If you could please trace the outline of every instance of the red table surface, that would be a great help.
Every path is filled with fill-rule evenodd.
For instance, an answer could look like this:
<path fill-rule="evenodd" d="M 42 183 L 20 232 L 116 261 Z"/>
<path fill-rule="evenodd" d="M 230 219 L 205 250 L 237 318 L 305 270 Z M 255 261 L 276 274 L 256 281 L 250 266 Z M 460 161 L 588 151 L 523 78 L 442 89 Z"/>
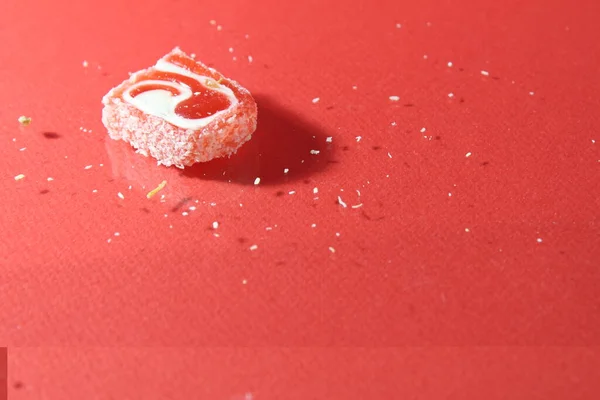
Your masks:
<path fill-rule="evenodd" d="M 454 389 L 457 398 L 483 398 L 483 392 L 517 395 L 520 388 L 544 387 L 545 398 L 561 398 L 560 384 L 600 390 L 586 370 L 598 367 L 597 348 L 538 353 L 519 347 L 520 355 L 503 359 L 501 350 L 466 350 L 471 346 L 600 346 L 600 231 L 599 227 L 600 185 L 600 49 L 597 23 L 600 11 L 597 1 L 366 1 L 182 1 L 90 2 L 3 0 L 0 5 L 0 188 L 4 197 L 0 224 L 0 342 L 9 346 L 189 346 L 205 350 L 141 352 L 21 350 L 9 351 L 9 388 L 25 399 L 53 392 L 57 398 L 86 398 L 86 393 L 99 393 L 97 398 L 136 398 L 128 386 L 146 380 L 168 379 L 150 365 L 172 365 L 179 398 L 190 398 L 203 378 L 211 381 L 215 399 L 232 398 L 255 385 L 264 398 L 353 398 L 368 398 L 396 398 L 403 381 L 416 396 L 428 375 L 409 372 L 418 367 L 443 383 L 428 394 L 439 399 Z M 166 168 L 134 152 L 127 144 L 110 140 L 101 122 L 101 97 L 130 73 L 149 66 L 176 45 L 249 88 L 259 104 L 258 130 L 235 156 L 184 169 Z M 470 372 L 486 368 L 476 389 L 459 393 L 461 364 Z M 524 373 L 518 386 L 485 384 L 498 374 L 508 374 L 492 382 L 506 382 L 516 368 Z M 145 193 L 167 179 L 166 188 L 149 201 Z M 238 354 L 208 349 L 217 346 L 247 348 Z M 329 376 L 340 391 L 327 392 L 321 383 Z M 29 127 L 17 123 L 21 114 L 33 118 Z M 49 388 L 72 374 L 72 382 Z M 234 385 L 241 375 L 247 388 Z M 23 388 L 11 386 L 14 380 L 23 380 Z M 426 346 L 414 352 L 402 346 Z"/>

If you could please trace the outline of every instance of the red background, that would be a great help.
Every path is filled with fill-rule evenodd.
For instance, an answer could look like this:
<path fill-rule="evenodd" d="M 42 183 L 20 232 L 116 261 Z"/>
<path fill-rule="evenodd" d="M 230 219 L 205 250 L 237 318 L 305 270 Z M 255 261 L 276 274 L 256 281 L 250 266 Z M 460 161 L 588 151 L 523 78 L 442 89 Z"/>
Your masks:
<path fill-rule="evenodd" d="M 9 381 L 22 380 L 21 398 L 54 392 L 53 398 L 86 398 L 85 393 L 99 393 L 99 398 L 136 398 L 134 390 L 151 390 L 140 382 L 153 379 L 162 386 L 164 370 L 177 371 L 175 398 L 190 398 L 202 385 L 204 398 L 229 399 L 248 389 L 265 398 L 395 398 L 403 386 L 412 397 L 445 398 L 452 389 L 458 398 L 515 398 L 520 393 L 545 393 L 544 398 L 560 398 L 576 385 L 580 399 L 594 392 L 592 370 L 597 369 L 600 331 L 599 127 L 600 93 L 597 1 L 527 1 L 309 1 L 297 2 L 224 0 L 216 4 L 201 1 L 89 2 L 3 0 L 0 5 L 0 188 L 3 198 L 0 251 L 0 343 L 17 346 L 204 346 L 204 350 L 139 351 L 15 350 L 9 358 Z M 253 139 L 234 157 L 181 170 L 159 167 L 124 144 L 108 140 L 100 119 L 102 96 L 131 72 L 146 67 L 177 45 L 250 89 L 259 103 L 259 127 Z M 166 178 L 165 202 L 144 195 Z M 563 346 L 562 351 L 533 350 L 521 346 Z M 232 346 L 263 346 L 228 356 Z M 32 125 L 23 128 L 16 120 L 21 114 L 32 117 Z M 329 377 L 338 391 L 327 392 L 324 385 Z M 478 383 L 471 390 L 461 371 Z M 512 375 L 521 377 L 518 386 L 508 385 Z M 418 351 L 391 346 L 427 346 Z M 515 346 L 505 350 L 471 346 Z M 164 365 L 162 372 L 147 365 Z"/>

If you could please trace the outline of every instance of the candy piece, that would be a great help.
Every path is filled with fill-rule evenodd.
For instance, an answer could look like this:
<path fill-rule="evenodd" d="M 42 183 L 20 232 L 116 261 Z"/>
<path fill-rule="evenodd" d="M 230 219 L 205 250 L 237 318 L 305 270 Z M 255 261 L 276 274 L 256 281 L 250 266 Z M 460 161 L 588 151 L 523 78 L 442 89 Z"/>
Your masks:
<path fill-rule="evenodd" d="M 257 118 L 257 106 L 250 92 L 234 81 L 226 78 L 215 70 L 191 58 L 176 47 L 157 62 L 155 66 L 132 74 L 130 78 L 108 92 L 103 99 L 102 120 L 111 138 L 128 142 L 141 154 L 154 157 L 159 165 L 183 167 L 233 154 L 249 139 L 256 128 Z"/>

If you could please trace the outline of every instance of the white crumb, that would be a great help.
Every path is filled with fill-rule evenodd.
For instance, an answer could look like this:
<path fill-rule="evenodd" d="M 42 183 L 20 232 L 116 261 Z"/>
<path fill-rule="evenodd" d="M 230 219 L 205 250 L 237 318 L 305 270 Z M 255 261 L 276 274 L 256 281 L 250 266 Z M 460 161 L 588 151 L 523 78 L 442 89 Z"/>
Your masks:
<path fill-rule="evenodd" d="M 317 225 L 314 223 L 312 225 L 311 223 L 311 228 L 316 228 Z"/>
<path fill-rule="evenodd" d="M 535 240 L 539 243 L 542 243 L 543 242 L 542 238 L 538 238 Z"/>
<path fill-rule="evenodd" d="M 388 151 L 388 157 L 391 158 L 392 158 L 391 152 L 390 154 Z"/>
<path fill-rule="evenodd" d="M 318 150 L 310 150 L 310 154 L 316 155 L 320 153 L 320 151 Z"/>
<path fill-rule="evenodd" d="M 428 55 L 423 55 L 423 59 L 427 60 L 428 59 Z"/>
<path fill-rule="evenodd" d="M 289 169 L 287 168 L 284 169 L 284 174 L 287 174 L 289 171 Z"/>
<path fill-rule="evenodd" d="M 360 136 L 356 136 L 356 141 L 359 142 L 361 142 L 359 141 L 363 138 Z"/>
<path fill-rule="evenodd" d="M 183 213 L 182 211 L 182 216 L 188 216 L 189 214 L 189 213 L 184 211 Z"/>
<path fill-rule="evenodd" d="M 451 197 L 452 195 L 451 191 L 450 193 L 449 191 L 448 196 Z"/>
<path fill-rule="evenodd" d="M 257 177 L 254 181 L 254 185 L 259 185 L 261 180 L 260 177 Z"/>
<path fill-rule="evenodd" d="M 353 90 L 357 90 L 359 88 L 355 85 L 353 86 L 352 87 Z"/>
<path fill-rule="evenodd" d="M 396 126 L 397 124 L 394 120 L 392 123 L 391 121 L 391 126 Z"/>
<path fill-rule="evenodd" d="M 358 203 L 360 204 L 350 206 L 354 209 L 355 209 L 359 208 L 363 206 L 363 203 Z"/>
<path fill-rule="evenodd" d="M 331 137 L 326 137 L 326 142 L 331 143 L 333 138 Z"/>
<path fill-rule="evenodd" d="M 400 29 L 402 26 L 400 23 L 396 23 L 396 28 Z"/>
<path fill-rule="evenodd" d="M 84 60 L 82 63 L 82 64 L 84 68 L 88 67 L 89 64 L 88 61 Z"/>
<path fill-rule="evenodd" d="M 422 133 L 424 133 L 426 130 L 425 126 L 424 128 L 423 126 L 420 131 Z"/>
<path fill-rule="evenodd" d="M 453 65 L 453 64 L 450 60 L 447 64 L 448 67 L 452 67 Z"/>
<path fill-rule="evenodd" d="M 266 227 L 265 230 L 270 231 L 274 228 L 271 227 Z"/>
<path fill-rule="evenodd" d="M 125 199 L 124 195 L 120 192 L 118 192 L 117 195 L 120 199 Z"/>
<path fill-rule="evenodd" d="M 20 180 L 26 177 L 25 176 L 24 174 L 20 174 L 18 175 L 17 175 L 13 178 L 16 180 Z"/>
<path fill-rule="evenodd" d="M 468 232 L 466 233 L 470 232 L 470 229 L 469 228 L 465 228 L 465 232 Z"/>
<path fill-rule="evenodd" d="M 338 202 L 342 207 L 346 208 L 347 206 L 347 204 L 342 200 L 340 196 L 338 196 Z"/>
<path fill-rule="evenodd" d="M 88 165 L 83 168 L 86 170 L 88 170 L 92 168 L 94 166 L 92 165 Z"/>
<path fill-rule="evenodd" d="M 340 237 L 340 233 L 338 232 L 337 231 L 335 235 L 337 236 L 335 237 Z"/>
<path fill-rule="evenodd" d="M 233 51 L 235 50 L 231 47 L 227 50 L 231 53 L 235 52 Z"/>
<path fill-rule="evenodd" d="M 237 57 L 235 56 L 232 57 L 233 61 L 237 61 Z"/>
<path fill-rule="evenodd" d="M 318 188 L 316 187 L 313 188 L 313 193 L 316 194 L 318 193 Z"/>
<path fill-rule="evenodd" d="M 92 193 L 97 193 L 98 191 L 99 190 L 96 189 L 92 190 Z"/>
<path fill-rule="evenodd" d="M 243 285 L 246 285 L 248 283 L 247 279 L 243 279 L 242 282 Z"/>
<path fill-rule="evenodd" d="M 217 26 L 217 31 L 221 31 L 222 30 L 222 26 L 220 25 Z"/>
<path fill-rule="evenodd" d="M 530 91 L 529 93 L 532 97 L 535 93 L 533 91 Z"/>
<path fill-rule="evenodd" d="M 47 181 L 52 181 L 55 179 L 51 177 L 49 177 L 48 176 Z"/>
<path fill-rule="evenodd" d="M 215 20 L 211 20 L 208 22 L 212 25 L 216 25 L 216 21 Z"/>
<path fill-rule="evenodd" d="M 455 97 L 454 96 L 454 95 L 451 91 L 449 94 L 448 92 L 448 97 L 451 98 Z"/>
<path fill-rule="evenodd" d="M 316 97 L 312 99 L 312 103 L 315 104 L 319 102 L 320 100 L 320 98 L 318 97 Z"/>
<path fill-rule="evenodd" d="M 26 150 L 26 147 L 22 147 L 24 148 L 20 148 L 19 151 L 21 151 L 21 152 Z"/>
<path fill-rule="evenodd" d="M 289 195 L 292 195 L 296 193 L 293 189 L 292 191 L 289 191 Z"/>
<path fill-rule="evenodd" d="M 107 241 L 107 243 L 111 243 L 112 239 L 110 238 L 108 238 Z"/>
<path fill-rule="evenodd" d="M 115 232 L 114 235 L 114 236 L 118 236 L 116 237 L 120 236 L 120 233 L 119 232 Z"/>
<path fill-rule="evenodd" d="M 248 55 L 247 59 L 248 57 L 248 62 L 251 63 L 253 62 L 253 57 L 250 55 Z"/>
<path fill-rule="evenodd" d="M 254 251 L 258 249 L 258 245 L 254 244 L 248 248 L 252 251 Z"/>
<path fill-rule="evenodd" d="M 389 100 L 392 101 L 399 101 L 400 99 L 400 97 L 395 95 L 391 95 L 393 96 L 389 96 Z"/>
<path fill-rule="evenodd" d="M 489 76 L 489 72 L 484 70 L 479 71 L 481 72 L 481 75 L 485 76 Z"/>
<path fill-rule="evenodd" d="M 194 206 L 190 206 L 189 209 L 191 211 L 195 211 L 196 209 L 196 207 Z"/>
<path fill-rule="evenodd" d="M 466 158 L 470 157 L 472 154 L 471 152 L 467 152 L 465 155 Z"/>
<path fill-rule="evenodd" d="M 329 250 L 331 253 L 335 253 L 336 250 L 332 247 L 330 245 Z"/>
<path fill-rule="evenodd" d="M 212 223 L 212 228 L 214 229 L 218 229 L 219 225 L 220 224 L 216 221 Z"/>

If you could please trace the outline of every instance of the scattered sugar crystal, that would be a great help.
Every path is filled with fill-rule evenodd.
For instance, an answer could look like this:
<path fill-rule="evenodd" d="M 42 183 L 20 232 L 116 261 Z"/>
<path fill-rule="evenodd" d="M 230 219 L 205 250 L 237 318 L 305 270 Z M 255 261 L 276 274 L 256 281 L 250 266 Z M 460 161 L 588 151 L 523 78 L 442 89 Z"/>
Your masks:
<path fill-rule="evenodd" d="M 120 192 L 118 192 L 117 195 L 120 199 L 124 199 L 125 198 L 123 194 Z"/>
<path fill-rule="evenodd" d="M 331 137 L 326 137 L 326 142 L 331 143 L 333 138 Z"/>
<path fill-rule="evenodd" d="M 423 55 L 423 59 L 426 59 L 424 60 L 428 59 L 428 55 Z"/>
<path fill-rule="evenodd" d="M 208 22 L 212 25 L 216 25 L 216 21 L 215 20 L 211 20 Z"/>
<path fill-rule="evenodd" d="M 470 232 L 470 229 L 469 228 L 465 228 L 465 232 L 468 232 L 466 233 Z"/>
<path fill-rule="evenodd" d="M 97 193 L 98 191 L 99 190 L 96 189 L 92 190 L 92 193 Z"/>
<path fill-rule="evenodd" d="M 48 176 L 47 181 L 52 181 L 55 179 L 51 177 L 49 177 Z"/>
<path fill-rule="evenodd" d="M 195 206 L 191 206 L 190 205 L 189 210 L 194 211 L 196 210 L 196 207 Z"/>
<path fill-rule="evenodd" d="M 222 30 L 222 26 L 220 25 L 217 26 L 217 31 L 221 31 Z"/>
<path fill-rule="evenodd" d="M 248 248 L 252 251 L 254 251 L 258 249 L 258 245 L 254 244 Z"/>
<path fill-rule="evenodd" d="M 235 52 L 233 51 L 235 50 L 231 47 L 227 50 L 231 53 Z"/>
<path fill-rule="evenodd" d="M 310 150 L 310 154 L 316 155 L 320 153 L 320 151 L 318 150 Z"/>
<path fill-rule="evenodd" d="M 321 100 L 319 99 L 321 98 L 317 97 L 312 99 L 312 103 L 316 104 L 317 103 Z"/>
<path fill-rule="evenodd" d="M 317 225 L 314 223 L 312 225 L 311 223 L 311 228 L 316 228 Z"/>
<path fill-rule="evenodd" d="M 426 130 L 425 126 L 424 128 L 423 126 L 420 131 L 422 133 L 424 133 Z"/>
<path fill-rule="evenodd" d="M 20 148 L 19 151 L 21 151 L 21 152 L 26 150 L 26 147 L 22 147 L 24 148 Z"/>
<path fill-rule="evenodd" d="M 289 195 L 292 195 L 296 193 L 293 189 L 292 191 L 289 191 Z"/>
<path fill-rule="evenodd" d="M 354 209 L 356 209 L 361 207 L 364 205 L 361 203 L 359 204 L 350 206 Z"/>
<path fill-rule="evenodd" d="M 182 216 L 188 216 L 189 214 L 189 213 L 184 211 L 183 213 L 182 211 Z"/>
<path fill-rule="evenodd" d="M 289 169 L 287 168 L 284 169 L 284 174 L 287 174 L 289 171 Z"/>
<path fill-rule="evenodd" d="M 13 178 L 16 180 L 20 180 L 26 177 L 25 176 L 24 174 L 20 174 L 18 175 L 17 175 Z"/>
<path fill-rule="evenodd" d="M 449 94 L 448 92 L 448 97 L 450 98 L 454 97 L 454 95 L 451 91 Z"/>
<path fill-rule="evenodd" d="M 453 65 L 453 64 L 450 60 L 447 64 L 448 67 L 452 67 Z"/>
<path fill-rule="evenodd" d="M 402 26 L 400 23 L 396 23 L 396 28 L 400 29 Z"/>
<path fill-rule="evenodd" d="M 466 158 L 467 156 L 467 158 L 471 156 L 473 154 L 471 152 L 467 152 L 465 155 Z"/>
<path fill-rule="evenodd" d="M 390 154 L 388 151 L 388 157 L 391 158 L 392 158 L 391 152 Z"/>
<path fill-rule="evenodd" d="M 259 185 L 261 180 L 260 177 L 257 177 L 254 181 L 254 185 Z"/>
<path fill-rule="evenodd" d="M 528 93 L 532 96 L 535 94 L 533 93 L 535 92 L 531 91 Z"/>
<path fill-rule="evenodd" d="M 347 206 L 347 204 L 342 200 L 340 196 L 338 196 L 338 202 L 342 207 L 346 208 Z"/>
<path fill-rule="evenodd" d="M 216 221 L 212 223 L 212 227 L 213 229 L 217 229 L 219 227 L 219 223 Z"/>
<path fill-rule="evenodd" d="M 248 283 L 247 279 L 243 279 L 242 282 L 243 285 L 246 285 Z"/>
<path fill-rule="evenodd" d="M 399 96 L 391 95 L 393 96 L 389 96 L 389 100 L 394 101 L 399 101 L 400 99 L 400 97 Z"/>
<path fill-rule="evenodd" d="M 358 88 L 358 87 L 354 85 L 353 87 L 352 85 L 352 89 L 354 90 L 357 90 Z"/>
<path fill-rule="evenodd" d="M 361 142 L 359 141 L 363 138 L 360 136 L 356 136 L 356 141 L 359 142 Z"/>
<path fill-rule="evenodd" d="M 489 76 L 489 72 L 484 70 L 479 71 L 481 72 L 481 75 L 485 76 Z"/>
<path fill-rule="evenodd" d="M 82 64 L 85 69 L 86 66 L 87 68 L 89 64 L 88 61 L 84 60 L 82 63 Z"/>
<path fill-rule="evenodd" d="M 118 236 L 116 237 L 120 236 L 120 233 L 119 232 L 115 232 L 114 235 L 114 236 Z"/>
<path fill-rule="evenodd" d="M 540 243 L 542 243 L 543 239 L 542 241 L 542 238 L 537 238 L 537 242 Z"/>
<path fill-rule="evenodd" d="M 316 194 L 318 193 L 318 188 L 316 187 L 314 188 L 313 189 L 313 193 Z"/>
<path fill-rule="evenodd" d="M 329 249 L 329 250 L 331 253 L 335 253 L 335 249 L 334 248 L 330 246 Z"/>
<path fill-rule="evenodd" d="M 83 168 L 86 170 L 88 170 L 92 168 L 94 166 L 92 165 L 88 165 Z"/>
<path fill-rule="evenodd" d="M 248 55 L 247 59 L 248 57 L 248 62 L 251 63 L 253 62 L 253 57 L 250 55 Z"/>

